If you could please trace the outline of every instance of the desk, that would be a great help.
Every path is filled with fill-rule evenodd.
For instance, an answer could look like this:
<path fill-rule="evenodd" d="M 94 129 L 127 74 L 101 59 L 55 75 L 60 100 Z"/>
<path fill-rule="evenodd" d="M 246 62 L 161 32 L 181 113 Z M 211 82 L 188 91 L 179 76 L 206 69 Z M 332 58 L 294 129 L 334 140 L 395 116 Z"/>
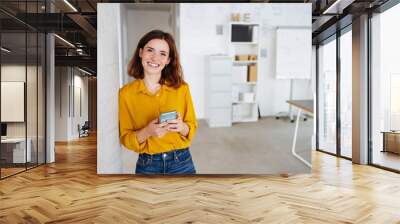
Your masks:
<path fill-rule="evenodd" d="M 31 162 L 31 139 L 27 138 L 26 142 L 27 140 L 26 155 L 25 152 L 25 138 L 8 138 L 4 139 L 1 139 L 2 151 L 2 156 L 10 151 L 12 154 L 12 162 L 10 157 L 8 161 L 7 160 L 7 158 L 6 157 L 6 161 L 12 163 L 20 163 Z M 10 146 L 12 147 L 10 150 Z"/>
<path fill-rule="evenodd" d="M 288 100 L 287 102 L 288 104 L 297 108 L 298 108 L 298 112 L 297 114 L 295 130 L 293 139 L 292 148 L 292 155 L 293 155 L 305 164 L 310 167 L 311 167 L 311 163 L 310 163 L 296 153 L 295 149 L 296 145 L 297 135 L 300 118 L 301 114 L 303 111 L 312 115 L 313 115 L 314 100 Z"/>

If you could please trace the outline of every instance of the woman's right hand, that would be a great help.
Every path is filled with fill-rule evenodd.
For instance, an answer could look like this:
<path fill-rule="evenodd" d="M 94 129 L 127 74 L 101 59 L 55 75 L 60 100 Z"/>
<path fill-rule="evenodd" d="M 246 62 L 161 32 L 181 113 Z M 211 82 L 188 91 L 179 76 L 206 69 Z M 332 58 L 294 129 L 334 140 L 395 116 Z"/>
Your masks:
<path fill-rule="evenodd" d="M 160 124 L 158 123 L 158 119 L 154 119 L 156 120 L 152 120 L 146 127 L 146 130 L 149 136 L 161 138 L 162 137 L 168 132 L 167 128 L 165 126 L 168 124 L 165 122 Z"/>

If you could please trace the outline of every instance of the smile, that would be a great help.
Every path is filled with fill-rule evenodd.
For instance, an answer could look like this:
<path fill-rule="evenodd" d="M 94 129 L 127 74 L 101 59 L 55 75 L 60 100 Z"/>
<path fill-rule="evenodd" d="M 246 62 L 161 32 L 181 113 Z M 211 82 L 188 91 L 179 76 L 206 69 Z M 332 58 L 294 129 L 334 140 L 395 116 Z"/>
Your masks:
<path fill-rule="evenodd" d="M 160 64 L 150 63 L 152 62 L 147 62 L 148 65 L 153 68 L 157 68 L 160 67 Z"/>

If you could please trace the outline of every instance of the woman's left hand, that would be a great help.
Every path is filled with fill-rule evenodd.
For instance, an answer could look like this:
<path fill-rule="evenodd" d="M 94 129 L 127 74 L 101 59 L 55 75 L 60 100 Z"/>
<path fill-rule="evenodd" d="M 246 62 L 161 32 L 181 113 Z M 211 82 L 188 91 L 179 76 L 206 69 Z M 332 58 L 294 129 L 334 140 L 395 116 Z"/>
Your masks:
<path fill-rule="evenodd" d="M 186 136 L 189 130 L 189 129 L 188 125 L 184 122 L 183 122 L 182 118 L 178 112 L 178 116 L 177 119 L 167 121 L 166 129 L 169 131 L 174 132 L 178 132 L 185 136 Z"/>

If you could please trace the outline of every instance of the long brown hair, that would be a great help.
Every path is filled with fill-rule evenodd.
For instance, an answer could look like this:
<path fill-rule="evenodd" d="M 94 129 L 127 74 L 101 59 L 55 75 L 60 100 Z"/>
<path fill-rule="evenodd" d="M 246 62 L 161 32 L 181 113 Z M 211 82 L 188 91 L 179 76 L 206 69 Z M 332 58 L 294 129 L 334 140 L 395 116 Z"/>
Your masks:
<path fill-rule="evenodd" d="M 139 54 L 140 49 L 143 49 L 146 44 L 150 41 L 154 39 L 159 39 L 164 40 L 168 43 L 169 49 L 169 54 L 170 62 L 166 65 L 162 71 L 160 80 L 159 84 L 166 84 L 171 87 L 178 88 L 183 84 L 184 84 L 182 68 L 180 63 L 179 56 L 176 46 L 175 42 L 171 34 L 164 32 L 160 30 L 152 30 L 143 36 L 140 40 L 138 44 L 134 54 L 128 66 L 128 74 L 136 79 L 144 79 L 144 71 Z"/>

